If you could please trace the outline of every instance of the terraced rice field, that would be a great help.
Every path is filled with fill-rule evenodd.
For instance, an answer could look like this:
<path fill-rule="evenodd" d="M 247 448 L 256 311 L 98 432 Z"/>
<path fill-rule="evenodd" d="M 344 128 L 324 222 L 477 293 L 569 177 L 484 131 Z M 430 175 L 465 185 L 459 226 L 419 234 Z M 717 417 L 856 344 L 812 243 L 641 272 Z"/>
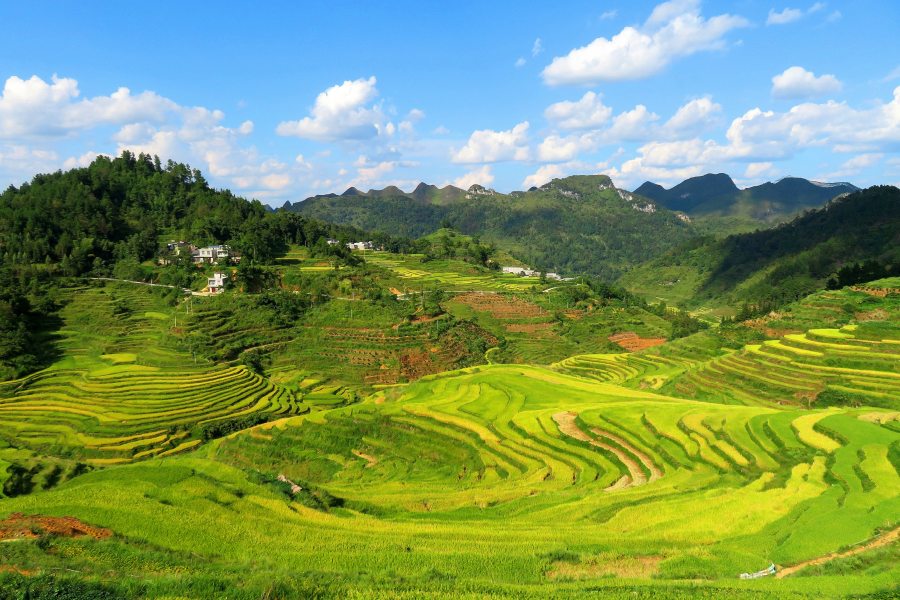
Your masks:
<path fill-rule="evenodd" d="M 55 340 L 61 352 L 58 360 L 50 367 L 22 379 L 0 383 L 0 435 L 15 445 L 88 460 L 100 466 L 180 452 L 197 446 L 202 441 L 192 436 L 191 430 L 208 423 L 259 413 L 275 415 L 299 414 L 310 410 L 302 396 L 269 381 L 240 365 L 217 366 L 191 357 L 191 351 L 170 334 L 176 321 L 172 309 L 161 302 L 160 297 L 130 285 L 65 289 L 66 306 L 59 314 L 64 323 Z"/>
<path fill-rule="evenodd" d="M 402 256 L 379 252 L 375 252 L 366 256 L 365 261 L 387 268 L 395 273 L 398 278 L 412 289 L 417 289 L 423 285 L 432 288 L 436 287 L 445 290 L 478 290 L 523 291 L 535 285 L 540 285 L 539 278 L 535 277 L 529 278 L 507 275 L 469 274 L 445 270 L 439 271 L 420 264 L 421 255 L 410 255 Z M 466 263 L 458 263 L 464 267 Z"/>
<path fill-rule="evenodd" d="M 12 437 L 29 446 L 68 446 L 80 449 L 99 464 L 121 462 L 185 449 L 181 442 L 190 427 L 259 412 L 278 414 L 295 414 L 309 411 L 308 407 L 290 392 L 250 372 L 243 366 L 175 371 L 136 365 L 128 365 L 90 371 L 63 369 L 40 372 L 25 379 L 0 384 L 0 434 Z"/>
<path fill-rule="evenodd" d="M 705 393 L 743 403 L 813 405 L 824 392 L 848 394 L 860 404 L 888 407 L 900 402 L 900 339 L 857 339 L 851 327 L 842 329 L 813 329 L 805 333 L 787 334 L 780 339 L 748 345 L 742 350 L 702 364 L 688 371 L 681 382 Z"/>
<path fill-rule="evenodd" d="M 364 561 L 372 571 L 392 570 L 405 577 L 436 568 L 447 577 L 530 586 L 552 585 L 556 571 L 590 579 L 593 586 L 622 585 L 602 578 L 603 572 L 698 580 L 723 578 L 712 586 L 738 586 L 737 574 L 775 564 L 785 568 L 869 538 L 880 528 L 896 526 L 900 507 L 900 480 L 896 450 L 900 433 L 851 410 L 787 411 L 757 406 L 714 405 L 598 383 L 532 367 L 493 366 L 433 376 L 407 387 L 385 391 L 361 404 L 282 419 L 217 442 L 201 457 L 155 461 L 133 472 L 149 499 L 122 487 L 116 501 L 128 500 L 128 515 L 105 509 L 105 500 L 87 502 L 84 495 L 107 484 L 104 478 L 86 476 L 78 487 L 66 487 L 41 496 L 43 510 L 76 510 L 98 525 L 169 546 L 246 562 L 264 547 L 269 558 L 293 570 L 351 571 Z M 323 485 L 353 510 L 324 514 L 294 504 L 292 510 L 256 490 L 253 497 L 230 495 L 229 489 L 247 489 L 240 472 L 225 466 L 275 471 L 289 480 Z M 158 510 L 157 496 L 175 504 L 165 527 L 149 526 Z M 854 577 L 830 583 L 858 591 L 874 584 L 869 579 Z M 185 478 L 192 469 L 229 482 L 215 486 Z M 741 583 L 742 589 L 774 590 L 778 580 Z M 2 501 L 4 510 L 29 510 L 30 499 Z M 156 474 L 164 466 L 185 474 L 170 482 Z M 217 504 L 190 499 L 214 493 Z M 130 467 L 121 467 L 120 477 L 132 477 Z M 638 560 L 644 568 L 627 571 Z"/>

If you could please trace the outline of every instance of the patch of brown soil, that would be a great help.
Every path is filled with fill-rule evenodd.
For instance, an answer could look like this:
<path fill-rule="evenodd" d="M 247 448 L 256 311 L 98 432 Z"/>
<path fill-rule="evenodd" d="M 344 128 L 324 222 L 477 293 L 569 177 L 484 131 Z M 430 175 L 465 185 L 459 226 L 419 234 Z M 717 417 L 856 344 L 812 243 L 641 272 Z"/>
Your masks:
<path fill-rule="evenodd" d="M 27 516 L 22 513 L 13 513 L 0 522 L 0 540 L 8 540 L 20 538 L 37 538 L 47 535 L 62 537 L 82 537 L 89 536 L 99 540 L 107 539 L 115 533 L 110 529 L 94 527 L 85 523 L 74 517 L 54 517 L 38 515 L 31 515 Z"/>
<path fill-rule="evenodd" d="M 630 351 L 634 352 L 661 345 L 666 343 L 666 338 L 642 338 L 633 332 L 623 332 L 608 337 L 609 340 Z"/>
<path fill-rule="evenodd" d="M 350 450 L 354 455 L 359 457 L 369 462 L 364 468 L 369 468 L 377 464 L 378 464 L 379 460 L 372 456 L 361 452 L 356 450 Z"/>
<path fill-rule="evenodd" d="M 36 571 L 31 571 L 20 569 L 15 565 L 0 565 L 0 572 L 15 572 L 22 575 L 29 576 L 34 575 Z"/>
<path fill-rule="evenodd" d="M 517 324 L 505 324 L 506 330 L 511 333 L 527 333 L 531 334 L 553 328 L 554 323 L 539 323 Z"/>
<path fill-rule="evenodd" d="M 561 311 L 563 315 L 569 318 L 575 319 L 579 319 L 586 315 L 585 311 L 581 310 L 573 309 Z"/>
<path fill-rule="evenodd" d="M 856 286 L 849 288 L 854 291 L 863 292 L 873 296 L 875 296 L 883 298 L 889 294 L 896 293 L 900 293 L 900 289 L 889 288 L 881 289 L 868 288 Z"/>
<path fill-rule="evenodd" d="M 787 329 L 777 329 L 769 327 L 768 323 L 774 320 L 780 319 L 784 316 L 773 311 L 767 315 L 754 319 L 746 320 L 741 324 L 757 330 L 772 338 L 779 338 L 789 334 L 796 334 L 801 332 L 797 330 Z"/>
<path fill-rule="evenodd" d="M 877 309 L 875 310 L 855 313 L 855 318 L 859 321 L 886 321 L 889 317 L 889 313 L 882 309 Z"/>
<path fill-rule="evenodd" d="M 535 304 L 512 296 L 508 297 L 500 294 L 491 294 L 471 293 L 455 297 L 455 301 L 471 306 L 474 310 L 490 312 L 494 318 L 503 319 L 524 319 L 537 317 L 543 314 L 541 308 Z"/>
<path fill-rule="evenodd" d="M 823 564 L 832 560 L 845 557 L 859 554 L 869 550 L 885 546 L 900 539 L 900 527 L 886 533 L 868 543 L 847 551 L 840 553 L 834 553 L 821 557 L 800 563 L 794 566 L 782 569 L 776 573 L 775 578 L 781 578 L 786 577 L 808 566 Z"/>
<path fill-rule="evenodd" d="M 650 481 L 654 481 L 662 477 L 662 471 L 653 463 L 651 458 L 645 453 L 638 449 L 622 438 L 613 434 L 604 431 L 594 427 L 591 431 L 598 436 L 602 438 L 607 438 L 637 457 L 640 461 L 651 473 Z"/>
<path fill-rule="evenodd" d="M 617 577 L 646 579 L 651 577 L 659 572 L 659 563 L 665 558 L 661 556 L 647 556 L 607 558 L 602 555 L 578 564 L 558 563 L 553 570 L 547 573 L 547 577 L 551 579 L 565 578 L 584 579 L 590 579 L 613 575 Z"/>

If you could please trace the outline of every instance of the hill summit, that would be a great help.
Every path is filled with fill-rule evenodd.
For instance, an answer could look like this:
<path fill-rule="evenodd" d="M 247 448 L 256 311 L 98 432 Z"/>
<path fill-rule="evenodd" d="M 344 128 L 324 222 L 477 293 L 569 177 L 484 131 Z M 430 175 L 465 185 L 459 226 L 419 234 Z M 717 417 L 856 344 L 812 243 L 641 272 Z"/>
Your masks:
<path fill-rule="evenodd" d="M 690 178 L 667 190 L 661 185 L 647 181 L 635 190 L 636 193 L 659 202 L 671 210 L 682 211 L 694 217 L 735 216 L 770 222 L 781 220 L 788 215 L 812 208 L 819 208 L 835 197 L 845 193 L 850 193 L 860 190 L 857 186 L 847 182 L 827 183 L 812 181 L 795 177 L 786 177 L 774 182 L 769 182 L 740 190 L 728 174 L 718 173 Z"/>

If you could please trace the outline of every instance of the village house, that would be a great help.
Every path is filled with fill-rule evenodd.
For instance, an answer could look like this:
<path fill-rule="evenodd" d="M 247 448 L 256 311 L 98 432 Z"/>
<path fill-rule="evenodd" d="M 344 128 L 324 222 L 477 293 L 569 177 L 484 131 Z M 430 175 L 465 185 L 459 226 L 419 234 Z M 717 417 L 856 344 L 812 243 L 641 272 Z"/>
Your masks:
<path fill-rule="evenodd" d="M 502 272 L 505 273 L 518 275 L 522 277 L 533 277 L 540 276 L 541 272 L 527 268 L 506 266 L 502 268 Z M 545 278 L 560 281 L 564 279 L 556 273 L 546 273 Z"/>
<path fill-rule="evenodd" d="M 238 257 L 233 254 L 230 247 L 225 245 L 217 245 L 192 250 L 192 258 L 195 263 L 210 263 L 215 264 L 221 259 L 231 256 L 237 263 Z"/>
<path fill-rule="evenodd" d="M 219 293 L 224 290 L 225 284 L 227 277 L 224 273 L 219 273 L 217 272 L 212 274 L 214 275 L 208 278 L 208 288 L 211 293 Z"/>
<path fill-rule="evenodd" d="M 181 241 L 177 242 L 173 240 L 167 244 L 167 248 L 170 254 L 176 255 L 180 255 L 181 250 L 186 248 L 192 251 L 198 248 L 187 242 Z"/>
<path fill-rule="evenodd" d="M 335 245 L 339 244 L 339 241 L 331 238 L 327 238 L 326 241 L 328 245 Z"/>
<path fill-rule="evenodd" d="M 374 246 L 372 241 L 365 242 L 351 242 L 346 244 L 347 248 L 354 250 L 374 250 Z"/>

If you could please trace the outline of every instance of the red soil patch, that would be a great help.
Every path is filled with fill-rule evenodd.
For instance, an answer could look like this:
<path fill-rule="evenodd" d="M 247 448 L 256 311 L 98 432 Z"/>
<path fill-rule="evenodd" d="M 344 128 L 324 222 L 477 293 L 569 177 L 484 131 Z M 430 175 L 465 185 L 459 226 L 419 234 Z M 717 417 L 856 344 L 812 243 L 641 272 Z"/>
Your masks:
<path fill-rule="evenodd" d="M 506 330 L 512 333 L 527 333 L 531 334 L 552 328 L 554 324 L 552 323 L 529 323 L 527 324 L 505 324 Z"/>
<path fill-rule="evenodd" d="M 110 529 L 94 527 L 86 524 L 74 517 L 53 517 L 38 515 L 27 516 L 22 513 L 12 513 L 7 518 L 0 522 L 0 540 L 28 538 L 38 538 L 44 535 L 52 535 L 60 537 L 82 537 L 89 536 L 99 540 L 107 539 L 114 534 Z"/>
<path fill-rule="evenodd" d="M 777 329 L 769 327 L 768 323 L 774 320 L 780 319 L 783 315 L 773 312 L 769 314 L 755 319 L 751 319 L 743 322 L 746 326 L 757 330 L 772 338 L 779 338 L 789 334 L 796 334 L 801 332 L 797 330 L 787 329 Z"/>
<path fill-rule="evenodd" d="M 661 345 L 666 343 L 666 338 L 640 338 L 636 333 L 630 332 L 624 332 L 607 337 L 609 340 L 630 351 L 638 351 Z"/>
<path fill-rule="evenodd" d="M 515 297 L 509 297 L 499 294 L 487 294 L 471 293 L 455 297 L 455 301 L 471 306 L 474 310 L 490 312 L 494 318 L 503 319 L 522 319 L 538 317 L 543 314 L 540 308 L 534 304 Z"/>

